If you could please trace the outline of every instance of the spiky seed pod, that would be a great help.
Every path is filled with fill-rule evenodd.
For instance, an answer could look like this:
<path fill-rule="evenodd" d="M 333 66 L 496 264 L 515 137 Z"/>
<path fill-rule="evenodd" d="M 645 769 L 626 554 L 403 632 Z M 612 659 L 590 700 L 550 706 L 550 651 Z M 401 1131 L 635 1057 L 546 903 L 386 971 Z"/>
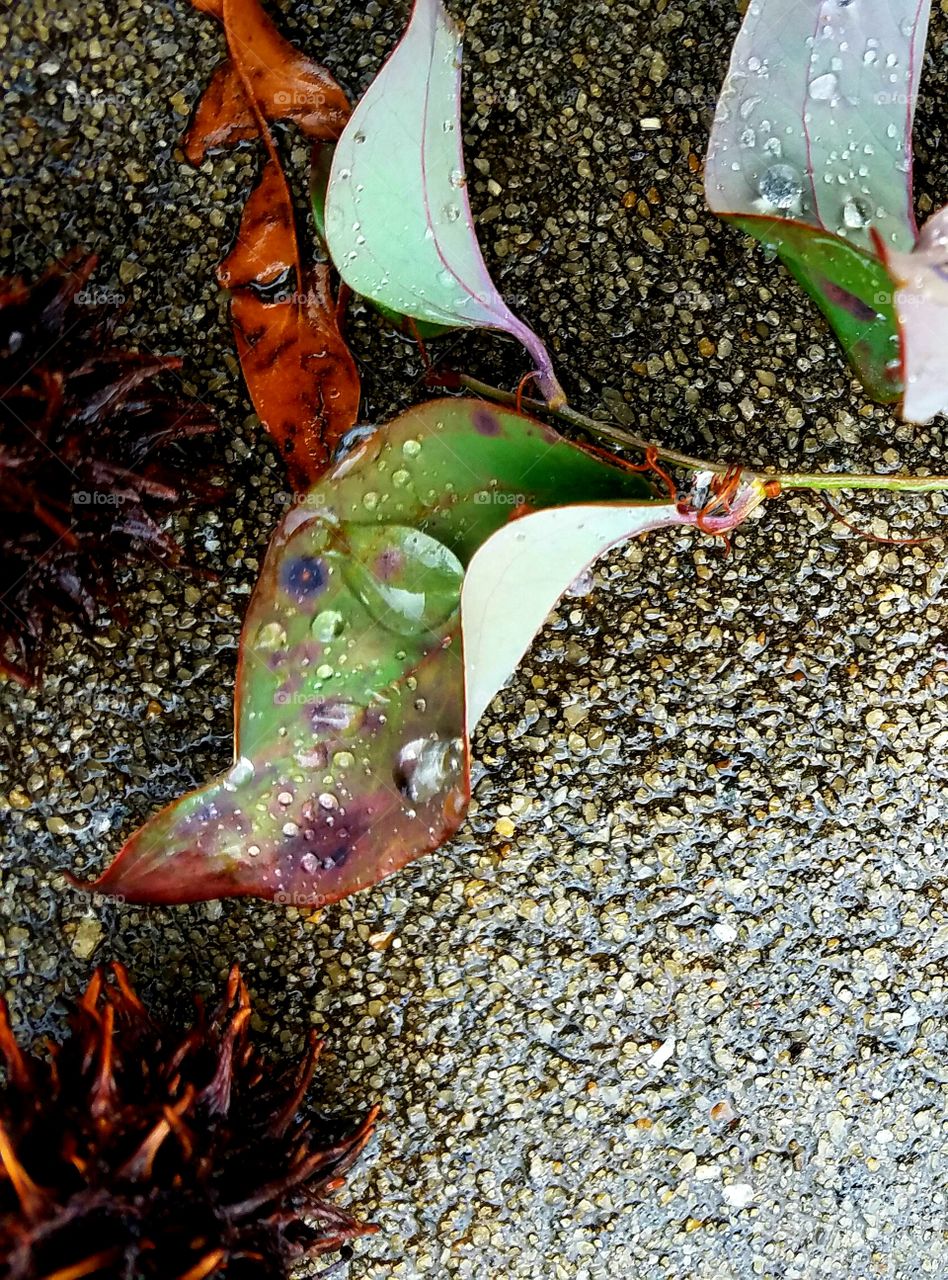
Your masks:
<path fill-rule="evenodd" d="M 206 408 L 162 388 L 160 375 L 179 369 L 181 360 L 140 354 L 117 347 L 112 336 L 119 309 L 96 305 L 97 291 L 86 289 L 97 259 L 72 255 L 30 286 L 20 278 L 0 279 L 0 669 L 27 684 L 40 676 L 43 650 L 57 612 L 77 617 L 88 626 L 104 604 L 120 622 L 124 617 L 116 581 L 116 568 L 131 559 L 148 557 L 168 566 L 180 562 L 181 549 L 158 524 L 166 513 L 191 501 L 213 501 L 222 491 L 183 468 L 184 454 L 174 457 L 180 441 L 216 429 Z"/>
<path fill-rule="evenodd" d="M 358 1125 L 306 1117 L 300 1110 L 320 1052 L 314 1037 L 300 1066 L 281 1072 L 266 1067 L 250 1040 L 251 1003 L 237 967 L 232 970 L 223 1002 L 210 1018 L 197 1000 L 197 1019 L 187 1034 L 174 1033 L 151 1017 L 131 987 L 123 966 L 113 963 L 110 973 L 98 969 L 76 1008 L 68 1037 L 39 1056 L 22 1051 L 13 1037 L 6 1005 L 0 1002 L 0 1055 L 6 1064 L 7 1083 L 0 1093 L 0 1274 L 10 1280 L 284 1280 L 299 1260 L 348 1247 L 346 1242 L 371 1231 L 328 1200 L 373 1132 L 375 1109 Z"/>

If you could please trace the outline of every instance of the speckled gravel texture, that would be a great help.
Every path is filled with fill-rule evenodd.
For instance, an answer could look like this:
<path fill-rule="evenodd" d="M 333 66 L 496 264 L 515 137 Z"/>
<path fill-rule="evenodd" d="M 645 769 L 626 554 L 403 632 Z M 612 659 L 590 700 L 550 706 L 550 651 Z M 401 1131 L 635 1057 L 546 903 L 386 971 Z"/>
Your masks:
<path fill-rule="evenodd" d="M 158 1006 L 175 1007 L 194 986 L 208 993 L 238 958 L 257 998 L 261 1035 L 289 1053 L 310 1024 L 326 1029 L 332 1051 L 323 1080 L 329 1106 L 383 1101 L 385 1121 L 346 1198 L 382 1227 L 347 1266 L 351 1280 L 427 1277 L 725 1280 L 944 1276 L 948 1166 L 944 779 L 948 770 L 948 653 L 943 634 L 945 514 L 937 499 L 853 500 L 848 509 L 875 531 L 935 533 L 925 545 L 887 546 L 854 536 L 813 500 L 780 500 L 735 538 L 732 557 L 694 533 L 661 533 L 601 563 L 592 595 L 563 605 L 479 728 L 475 806 L 458 840 L 376 888 L 314 917 L 250 901 L 151 910 L 94 903 L 68 888 L 63 871 L 98 871 L 138 821 L 228 760 L 237 631 L 285 483 L 242 391 L 213 267 L 228 247 L 259 156 L 252 146 L 191 171 L 177 148 L 182 127 L 222 48 L 217 25 L 180 3 L 34 3 L 0 9 L 3 72 L 1 267 L 32 270 L 78 243 L 102 253 L 101 286 L 126 298 L 129 341 L 187 357 L 186 385 L 217 408 L 224 424 L 212 460 L 234 483 L 230 500 L 177 526 L 194 560 L 221 574 L 212 584 L 145 567 L 128 576 L 129 629 L 104 624 L 94 640 L 63 633 L 40 692 L 2 687 L 3 983 L 23 1024 L 37 1034 L 57 1029 L 94 962 L 119 957 Z M 466 137 L 472 196 L 488 260 L 506 296 L 550 341 L 573 402 L 697 454 L 804 468 L 948 468 L 942 425 L 905 428 L 863 398 L 810 304 L 761 250 L 705 213 L 699 160 L 739 14 L 731 0 L 480 0 L 467 16 Z M 279 20 L 358 94 L 403 26 L 406 3 L 285 3 Z M 417 352 L 358 310 L 351 335 L 365 376 L 366 418 L 379 421 L 422 395 Z M 943 139 L 946 19 L 937 14 L 919 109 L 917 178 L 923 214 L 948 195 Z M 522 352 L 494 336 L 456 341 L 449 360 L 510 387 L 524 370 Z"/>

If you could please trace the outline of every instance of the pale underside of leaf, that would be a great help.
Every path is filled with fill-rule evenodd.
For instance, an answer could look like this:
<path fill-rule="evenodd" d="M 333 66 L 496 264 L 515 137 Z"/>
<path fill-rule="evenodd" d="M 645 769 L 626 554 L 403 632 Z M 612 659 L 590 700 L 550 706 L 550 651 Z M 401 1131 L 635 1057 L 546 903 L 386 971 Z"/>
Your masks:
<path fill-rule="evenodd" d="M 909 422 L 927 422 L 939 412 L 948 412 L 948 233 L 948 209 L 941 209 L 924 224 L 916 248 L 910 253 L 891 252 L 886 255 L 886 266 L 896 285 L 894 298 L 902 334 L 904 355 L 904 389 L 902 416 Z"/>
<path fill-rule="evenodd" d="M 477 239 L 466 186 L 461 129 L 460 94 L 461 41 L 459 32 L 439 0 L 417 0 L 407 32 L 356 108 L 335 148 L 326 203 L 326 233 L 332 260 L 351 289 L 401 315 L 446 326 L 485 327 L 505 331 L 520 341 L 536 361 L 539 385 L 549 401 L 563 400 L 544 344 L 506 305 L 489 275 Z"/>
<path fill-rule="evenodd" d="M 685 526 L 695 524 L 695 507 L 690 503 L 668 504 L 654 502 L 631 504 L 594 504 L 552 508 L 531 513 L 500 528 L 475 554 L 465 573 L 461 601 L 467 732 L 472 734 L 488 704 L 514 671 L 545 620 L 570 585 L 609 548 L 641 534 L 676 525 Z M 721 530 L 743 519 L 764 496 L 758 485 L 743 488 Z"/>
<path fill-rule="evenodd" d="M 686 521 L 675 505 L 654 503 L 585 505 L 551 509 L 526 515 L 497 531 L 475 554 L 465 574 L 461 604 L 467 729 L 471 734 L 488 705 L 516 668 L 535 635 L 570 584 L 609 547 L 637 534 Z"/>
<path fill-rule="evenodd" d="M 751 0 L 735 46 L 716 112 L 707 158 L 705 193 L 715 212 L 796 218 L 829 231 L 862 248 L 871 248 L 870 229 L 876 230 L 886 245 L 908 252 L 917 238 L 912 196 L 911 135 L 931 0 Z"/>

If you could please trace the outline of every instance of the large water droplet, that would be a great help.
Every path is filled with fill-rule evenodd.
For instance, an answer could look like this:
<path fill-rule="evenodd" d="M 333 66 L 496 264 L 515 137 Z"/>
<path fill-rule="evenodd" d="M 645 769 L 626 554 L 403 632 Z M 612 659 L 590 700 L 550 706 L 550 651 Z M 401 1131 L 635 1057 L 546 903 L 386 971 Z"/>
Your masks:
<path fill-rule="evenodd" d="M 286 646 L 287 638 L 285 629 L 279 622 L 271 621 L 262 625 L 257 632 L 254 641 L 254 648 L 267 651 L 273 651 Z"/>
<path fill-rule="evenodd" d="M 315 639 L 327 645 L 341 635 L 345 628 L 345 620 L 342 614 L 337 610 L 328 609 L 322 611 L 315 616 L 311 624 L 311 631 Z"/>
<path fill-rule="evenodd" d="M 423 804 L 455 785 L 460 775 L 463 757 L 463 745 L 460 739 L 443 740 L 435 734 L 425 738 L 415 739 L 404 746 L 399 753 L 393 773 L 395 783 L 402 795 L 414 804 Z"/>
<path fill-rule="evenodd" d="M 352 554 L 343 571 L 349 585 L 373 617 L 388 630 L 407 636 L 439 628 L 458 608 L 464 571 L 462 564 L 450 549 L 421 531 L 400 525 L 383 525 L 372 528 L 355 524 L 346 530 Z"/>
<path fill-rule="evenodd" d="M 256 771 L 253 761 L 241 755 L 235 762 L 224 778 L 223 782 L 224 790 L 233 791 L 251 779 Z"/>
<path fill-rule="evenodd" d="M 774 164 L 764 171 L 758 179 L 758 190 L 760 194 L 759 206 L 765 211 L 781 210 L 788 211 L 797 211 L 800 207 L 803 190 L 802 177 L 798 170 L 787 164 Z"/>
<path fill-rule="evenodd" d="M 870 213 L 866 203 L 853 196 L 849 196 L 843 205 L 842 218 L 844 227 L 850 229 L 858 229 L 866 227 L 870 220 Z"/>
<path fill-rule="evenodd" d="M 809 85 L 810 96 L 814 99 L 820 101 L 829 101 L 837 97 L 838 85 L 837 76 L 831 71 L 815 78 Z"/>

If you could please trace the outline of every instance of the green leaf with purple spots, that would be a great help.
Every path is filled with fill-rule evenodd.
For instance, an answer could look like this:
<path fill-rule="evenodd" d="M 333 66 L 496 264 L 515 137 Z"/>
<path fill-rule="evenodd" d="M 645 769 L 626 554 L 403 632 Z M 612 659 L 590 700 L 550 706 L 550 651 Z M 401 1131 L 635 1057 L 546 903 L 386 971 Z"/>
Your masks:
<path fill-rule="evenodd" d="M 134 834 L 94 888 L 132 900 L 174 902 L 247 894 L 310 906 L 333 901 L 384 877 L 448 838 L 462 821 L 469 797 L 468 729 L 510 674 L 552 605 L 581 570 L 610 544 L 650 529 L 699 522 L 694 503 L 657 502 L 640 474 L 566 441 L 542 423 L 469 400 L 448 399 L 413 408 L 344 459 L 284 517 L 274 536 L 244 623 L 237 678 L 235 762 L 228 772 L 167 807 Z M 699 517 L 703 529 L 720 532 L 734 526 L 764 496 L 760 486 L 747 487 L 721 515 Z"/>

